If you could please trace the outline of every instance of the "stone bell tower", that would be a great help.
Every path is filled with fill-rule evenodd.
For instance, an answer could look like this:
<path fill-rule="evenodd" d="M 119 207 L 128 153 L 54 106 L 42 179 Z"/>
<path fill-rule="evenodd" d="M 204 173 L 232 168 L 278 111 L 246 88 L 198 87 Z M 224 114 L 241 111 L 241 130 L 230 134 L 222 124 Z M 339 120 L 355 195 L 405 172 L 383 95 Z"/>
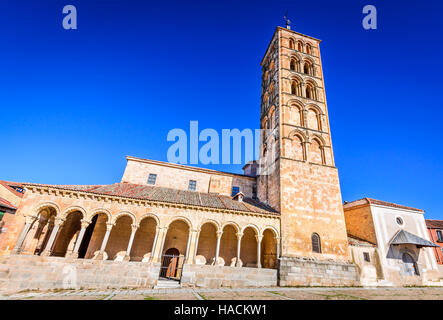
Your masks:
<path fill-rule="evenodd" d="M 259 200 L 267 203 L 281 213 L 281 246 L 280 277 L 281 285 L 317 284 L 326 285 L 333 283 L 328 275 L 336 271 L 328 271 L 342 268 L 348 282 L 341 279 L 341 284 L 346 283 L 352 284 L 356 275 L 356 268 L 350 262 L 338 172 L 334 162 L 319 46 L 320 40 L 307 36 L 286 28 L 278 27 L 275 32 L 262 61 L 261 125 L 262 133 L 261 142 L 260 169 L 257 188 Z"/>

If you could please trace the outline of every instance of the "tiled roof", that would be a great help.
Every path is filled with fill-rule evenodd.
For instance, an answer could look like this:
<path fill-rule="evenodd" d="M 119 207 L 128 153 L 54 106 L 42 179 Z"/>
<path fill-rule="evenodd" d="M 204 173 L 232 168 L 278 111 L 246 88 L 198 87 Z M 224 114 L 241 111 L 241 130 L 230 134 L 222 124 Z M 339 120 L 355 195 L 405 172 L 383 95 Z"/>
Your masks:
<path fill-rule="evenodd" d="M 21 198 L 23 197 L 23 193 L 18 192 L 12 187 L 19 187 L 23 188 L 23 184 L 21 183 L 6 181 L 0 180 L 0 185 L 4 186 L 7 189 L 15 195 Z"/>
<path fill-rule="evenodd" d="M 95 194 L 121 197 L 135 199 L 197 206 L 218 209 L 222 209 L 256 213 L 278 215 L 278 212 L 266 205 L 256 200 L 249 198 L 244 198 L 242 202 L 234 200 L 230 197 L 214 193 L 206 193 L 180 190 L 176 189 L 146 185 L 140 185 L 128 183 L 117 183 L 109 185 L 47 185 L 27 183 L 28 186 L 43 186 L 67 190 L 86 192 Z"/>
<path fill-rule="evenodd" d="M 370 242 L 359 238 L 352 235 L 348 234 L 348 241 L 349 245 L 358 246 L 368 246 L 375 247 L 376 245 Z"/>
<path fill-rule="evenodd" d="M 344 208 L 350 208 L 358 205 L 367 204 L 372 204 L 390 207 L 401 209 L 411 210 L 413 211 L 424 212 L 424 210 L 406 206 L 401 205 L 389 202 L 378 200 L 370 198 L 364 198 L 350 202 L 344 204 Z"/>
<path fill-rule="evenodd" d="M 425 219 L 427 227 L 432 229 L 433 228 L 439 229 L 443 229 L 443 220 L 431 220 Z"/>
<path fill-rule="evenodd" d="M 11 203 L 5 199 L 4 198 L 0 198 L 0 207 L 4 207 L 15 210 L 18 208 Z"/>

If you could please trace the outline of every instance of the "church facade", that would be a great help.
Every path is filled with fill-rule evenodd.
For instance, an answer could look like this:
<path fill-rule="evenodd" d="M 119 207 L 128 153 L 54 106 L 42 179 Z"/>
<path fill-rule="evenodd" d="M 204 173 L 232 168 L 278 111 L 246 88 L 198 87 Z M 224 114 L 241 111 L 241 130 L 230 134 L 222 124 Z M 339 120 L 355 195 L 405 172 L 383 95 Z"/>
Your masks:
<path fill-rule="evenodd" d="M 260 124 L 263 133 L 261 137 L 260 159 L 245 165 L 243 174 L 235 174 L 127 156 L 127 165 L 120 183 L 108 185 L 61 185 L 23 184 L 25 192 L 10 227 L 15 232 L 0 240 L 4 249 L 0 262 L 0 288 L 30 289 L 76 286 L 86 288 L 121 287 L 152 287 L 167 279 L 183 286 L 215 287 L 325 285 L 351 286 L 360 284 L 359 271 L 350 254 L 338 174 L 334 159 L 319 46 L 320 40 L 278 26 L 262 60 L 262 82 Z"/>

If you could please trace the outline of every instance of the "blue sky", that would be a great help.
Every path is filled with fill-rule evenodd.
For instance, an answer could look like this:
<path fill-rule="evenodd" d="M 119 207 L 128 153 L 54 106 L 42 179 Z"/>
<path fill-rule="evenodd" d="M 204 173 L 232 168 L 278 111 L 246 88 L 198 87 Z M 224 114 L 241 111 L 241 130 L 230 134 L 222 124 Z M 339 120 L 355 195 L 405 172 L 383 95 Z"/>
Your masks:
<path fill-rule="evenodd" d="M 0 76 L 1 138 L 0 179 L 55 184 L 105 184 L 120 181 L 126 162 L 125 155 L 164 160 L 171 143 L 166 141 L 167 132 L 174 128 L 188 129 L 190 120 L 198 120 L 200 128 L 231 129 L 257 128 L 259 124 L 260 61 L 276 27 L 283 24 L 282 16 L 288 9 L 294 30 L 323 40 L 321 49 L 333 144 L 344 200 L 351 201 L 365 196 L 426 209 L 426 217 L 443 219 L 442 188 L 443 175 L 441 126 L 443 113 L 441 94 L 443 68 L 442 19 L 443 3 L 439 1 L 420 1 L 409 5 L 402 1 L 242 1 L 182 1 L 154 2 L 137 0 L 49 1 L 2 0 L 0 4 Z M 367 4 L 376 5 L 378 12 L 378 30 L 367 31 L 362 28 L 362 7 Z M 62 7 L 68 4 L 74 4 L 78 11 L 78 29 L 67 31 L 62 28 Z M 241 173 L 240 165 L 213 165 L 208 168 Z"/>

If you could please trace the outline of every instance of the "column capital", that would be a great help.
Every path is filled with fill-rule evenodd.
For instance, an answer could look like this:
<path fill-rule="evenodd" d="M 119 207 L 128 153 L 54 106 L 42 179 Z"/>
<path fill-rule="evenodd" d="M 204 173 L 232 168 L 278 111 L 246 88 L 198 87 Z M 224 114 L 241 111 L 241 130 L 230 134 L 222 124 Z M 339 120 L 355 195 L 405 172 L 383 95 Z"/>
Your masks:
<path fill-rule="evenodd" d="M 237 234 L 236 232 L 237 239 L 240 240 L 242 238 L 243 234 L 244 233 L 239 232 Z"/>
<path fill-rule="evenodd" d="M 60 217 L 56 217 L 54 220 L 54 225 L 57 226 L 61 226 L 64 222 L 66 220 Z"/>
<path fill-rule="evenodd" d="M 115 224 L 116 223 L 106 223 L 106 227 L 107 231 L 110 231 Z"/>
<path fill-rule="evenodd" d="M 223 231 L 218 231 L 216 232 L 217 238 L 221 238 L 223 234 Z"/>
<path fill-rule="evenodd" d="M 83 220 L 82 218 L 81 223 L 81 228 L 83 229 L 87 228 L 90 224 L 91 222 L 87 220 Z"/>
<path fill-rule="evenodd" d="M 29 215 L 27 216 L 25 216 L 25 223 L 29 223 L 30 224 L 34 222 L 36 219 L 37 221 L 37 216 Z"/>
<path fill-rule="evenodd" d="M 134 231 L 134 233 L 138 230 L 139 226 L 138 224 L 132 224 L 131 227 L 133 233 Z"/>
<path fill-rule="evenodd" d="M 263 235 L 255 235 L 257 241 L 260 242 L 262 241 L 263 237 Z"/>

